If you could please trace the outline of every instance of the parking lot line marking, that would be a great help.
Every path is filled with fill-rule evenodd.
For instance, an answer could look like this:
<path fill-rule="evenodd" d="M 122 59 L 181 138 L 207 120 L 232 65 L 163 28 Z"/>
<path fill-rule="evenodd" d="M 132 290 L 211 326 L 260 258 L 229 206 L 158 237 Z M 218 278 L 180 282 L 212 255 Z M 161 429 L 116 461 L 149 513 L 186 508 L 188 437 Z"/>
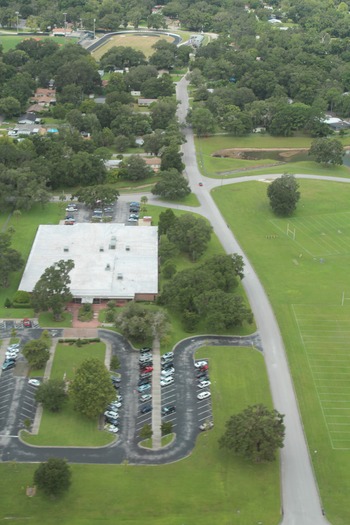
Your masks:
<path fill-rule="evenodd" d="M 4 434 L 0 434 L 0 437 L 7 437 L 14 438 L 18 438 L 18 435 Z"/>

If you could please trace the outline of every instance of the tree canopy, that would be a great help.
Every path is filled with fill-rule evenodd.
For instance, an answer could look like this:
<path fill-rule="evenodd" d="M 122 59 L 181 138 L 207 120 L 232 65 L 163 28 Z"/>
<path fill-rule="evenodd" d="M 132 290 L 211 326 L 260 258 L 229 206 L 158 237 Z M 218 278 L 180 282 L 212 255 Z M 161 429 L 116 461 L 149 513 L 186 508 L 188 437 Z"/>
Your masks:
<path fill-rule="evenodd" d="M 171 168 L 161 172 L 161 180 L 157 182 L 153 188 L 152 187 L 152 192 L 154 195 L 158 195 L 166 199 L 172 200 L 179 199 L 183 198 L 190 194 L 191 192 L 188 182 L 182 174 L 178 172 L 175 168 Z"/>
<path fill-rule="evenodd" d="M 283 442 L 285 433 L 284 416 L 279 413 L 275 410 L 270 410 L 262 404 L 249 406 L 240 413 L 232 416 L 226 423 L 226 430 L 219 440 L 220 447 L 230 449 L 236 454 L 254 462 L 274 461 L 277 448 L 283 448 Z"/>
<path fill-rule="evenodd" d="M 50 458 L 45 463 L 41 463 L 35 471 L 34 474 L 34 484 L 44 493 L 49 496 L 58 496 L 69 489 L 71 482 L 71 470 L 66 460 L 58 458 Z"/>
<path fill-rule="evenodd" d="M 211 238 L 212 228 L 203 218 L 197 218 L 191 214 L 184 214 L 177 218 L 167 232 L 168 239 L 176 245 L 177 245 L 182 252 L 188 254 L 191 260 L 195 261 L 199 259 L 206 249 Z"/>
<path fill-rule="evenodd" d="M 71 281 L 69 275 L 70 271 L 74 268 L 74 262 L 71 260 L 61 260 L 46 269 L 34 287 L 31 298 L 33 307 L 36 311 L 44 310 L 42 311 L 52 310 L 54 317 L 58 320 L 61 318 L 63 310 L 66 305 L 72 298 L 69 286 Z"/>
<path fill-rule="evenodd" d="M 5 288 L 9 287 L 9 282 L 10 274 L 15 271 L 19 270 L 23 267 L 24 263 L 23 259 L 20 253 L 16 250 L 11 247 L 11 237 L 10 233 L 0 233 L 0 278 L 1 286 Z"/>
<path fill-rule="evenodd" d="M 310 148 L 309 153 L 310 156 L 314 157 L 315 161 L 322 164 L 329 165 L 343 165 L 344 148 L 341 141 L 337 139 L 326 138 L 320 138 L 313 141 Z"/>
<path fill-rule="evenodd" d="M 102 362 L 94 357 L 83 361 L 76 371 L 73 381 L 70 383 L 69 392 L 72 398 L 73 404 L 75 410 L 89 418 L 96 418 L 104 411 L 106 406 L 115 398 L 115 391 L 108 371 Z"/>
<path fill-rule="evenodd" d="M 65 388 L 65 381 L 58 379 L 51 379 L 41 384 L 38 388 L 35 395 L 35 400 L 40 403 L 51 412 L 59 412 L 62 408 L 67 399 L 67 394 Z"/>
<path fill-rule="evenodd" d="M 295 211 L 297 203 L 300 198 L 300 192 L 298 191 L 299 185 L 294 176 L 290 174 L 285 174 L 271 182 L 267 189 L 267 195 L 270 201 L 270 205 L 275 214 L 281 216 L 289 216 Z"/>

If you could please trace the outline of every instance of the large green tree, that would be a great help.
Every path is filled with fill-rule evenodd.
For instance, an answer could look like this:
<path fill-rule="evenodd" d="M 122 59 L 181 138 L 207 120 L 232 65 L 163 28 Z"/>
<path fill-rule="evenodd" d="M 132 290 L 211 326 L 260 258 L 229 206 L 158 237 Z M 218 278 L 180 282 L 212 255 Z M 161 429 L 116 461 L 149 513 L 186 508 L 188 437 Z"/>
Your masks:
<path fill-rule="evenodd" d="M 69 489 L 71 482 L 71 470 L 66 460 L 58 458 L 50 458 L 47 462 L 41 463 L 34 473 L 34 484 L 48 496 L 58 496 Z"/>
<path fill-rule="evenodd" d="M 232 416 L 226 423 L 226 431 L 219 440 L 220 447 L 226 448 L 245 458 L 254 462 L 273 461 L 278 448 L 283 448 L 283 443 L 285 432 L 285 426 L 283 422 L 284 416 L 279 413 L 275 410 L 270 410 L 262 404 L 249 406 L 240 413 Z"/>
<path fill-rule="evenodd" d="M 115 391 L 108 371 L 102 362 L 94 357 L 83 361 L 81 365 L 77 368 L 74 378 L 70 385 L 69 392 L 72 398 L 73 404 L 75 410 L 89 418 L 96 418 L 103 412 L 105 408 L 115 397 Z"/>
<path fill-rule="evenodd" d="M 11 235 L 8 233 L 0 233 L 0 280 L 1 286 L 5 288 L 9 286 L 10 273 L 21 269 L 24 264 L 21 254 L 16 250 L 11 247 Z"/>
<path fill-rule="evenodd" d="M 327 165 L 343 165 L 344 148 L 340 140 L 323 137 L 315 140 L 312 142 L 311 147 L 308 154 L 314 158 L 316 162 Z"/>
<path fill-rule="evenodd" d="M 170 241 L 177 245 L 181 251 L 188 254 L 192 261 L 197 261 L 205 251 L 210 240 L 212 231 L 212 227 L 202 218 L 197 218 L 191 214 L 185 214 L 177 218 L 173 225 L 169 229 L 167 235 Z"/>
<path fill-rule="evenodd" d="M 46 340 L 41 338 L 39 339 L 34 339 L 29 341 L 24 345 L 22 353 L 27 360 L 31 368 L 36 369 L 40 369 L 44 368 L 50 356 L 49 350 L 49 346 Z"/>
<path fill-rule="evenodd" d="M 298 191 L 299 185 L 294 176 L 290 174 L 285 174 L 275 180 L 267 187 L 267 195 L 270 201 L 270 205 L 275 214 L 281 216 L 289 216 L 295 211 L 297 203 L 300 198 L 300 192 Z"/>
<path fill-rule="evenodd" d="M 139 343 L 144 343 L 152 338 L 152 316 L 151 312 L 141 305 L 134 302 L 135 301 L 130 301 L 120 314 L 117 317 L 116 322 L 116 326 L 121 329 L 125 337 L 129 338 Z"/>
<path fill-rule="evenodd" d="M 58 379 L 51 379 L 41 384 L 36 391 L 35 398 L 38 403 L 42 403 L 45 408 L 52 412 L 57 412 L 61 410 L 64 404 L 67 399 L 67 395 L 65 387 L 65 381 Z"/>
<path fill-rule="evenodd" d="M 191 191 L 187 179 L 180 173 L 174 168 L 172 168 L 161 172 L 161 180 L 156 183 L 152 190 L 153 195 L 158 195 L 166 199 L 172 200 L 176 199 L 180 199 L 185 197 L 191 193 Z"/>
<path fill-rule="evenodd" d="M 74 196 L 77 197 L 78 201 L 82 202 L 92 209 L 98 205 L 101 206 L 105 206 L 109 205 L 114 204 L 119 196 L 119 193 L 117 189 L 111 186 L 105 185 L 99 185 L 95 186 L 80 188 L 76 191 Z"/>
<path fill-rule="evenodd" d="M 134 181 L 138 180 L 142 180 L 153 175 L 152 169 L 146 165 L 146 163 L 144 159 L 138 155 L 132 155 L 123 163 L 123 167 L 119 170 L 119 174 L 120 178 L 122 178 Z"/>
<path fill-rule="evenodd" d="M 55 319 L 60 320 L 65 306 L 73 298 L 69 287 L 71 280 L 69 275 L 70 271 L 74 268 L 74 264 L 73 260 L 61 260 L 46 269 L 35 286 L 32 293 L 32 305 L 36 311 L 44 310 L 42 311 L 52 310 Z"/>

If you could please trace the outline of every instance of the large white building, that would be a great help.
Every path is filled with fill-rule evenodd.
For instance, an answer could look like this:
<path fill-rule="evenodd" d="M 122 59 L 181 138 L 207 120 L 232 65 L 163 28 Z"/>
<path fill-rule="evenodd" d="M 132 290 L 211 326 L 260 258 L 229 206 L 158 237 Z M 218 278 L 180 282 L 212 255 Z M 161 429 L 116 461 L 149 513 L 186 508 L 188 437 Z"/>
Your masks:
<path fill-rule="evenodd" d="M 158 292 L 158 228 L 150 226 L 144 227 L 132 226 L 116 223 L 97 224 L 89 223 L 78 223 L 73 226 L 61 225 L 43 225 L 39 226 L 32 248 L 19 288 L 30 293 L 46 268 L 58 261 L 72 259 L 76 265 L 70 273 L 71 283 L 70 288 L 74 298 L 78 302 L 97 302 L 101 300 L 118 299 L 154 300 Z"/>

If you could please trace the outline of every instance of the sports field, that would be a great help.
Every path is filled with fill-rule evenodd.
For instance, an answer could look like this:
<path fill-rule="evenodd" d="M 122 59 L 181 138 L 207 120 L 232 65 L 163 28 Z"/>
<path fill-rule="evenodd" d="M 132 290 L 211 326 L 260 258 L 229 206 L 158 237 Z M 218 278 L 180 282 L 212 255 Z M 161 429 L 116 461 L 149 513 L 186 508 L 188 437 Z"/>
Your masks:
<path fill-rule="evenodd" d="M 49 40 L 59 44 L 60 45 L 66 45 L 67 43 L 71 43 L 78 42 L 76 38 L 51 37 L 42 37 L 35 35 L 28 36 L 28 35 L 22 36 L 24 35 L 1 35 L 0 42 L 3 48 L 3 51 L 6 52 L 11 49 L 15 48 L 17 44 L 25 40 L 32 38 L 36 40 Z"/>
<path fill-rule="evenodd" d="M 349 345 L 350 339 L 350 306 L 349 302 L 343 306 L 293 305 L 293 310 L 301 342 L 305 351 L 313 382 L 323 416 L 324 421 L 332 448 L 350 450 L 350 349 Z"/>
<path fill-rule="evenodd" d="M 152 47 L 157 41 L 161 40 L 165 40 L 168 42 L 173 42 L 174 38 L 165 35 L 159 36 L 154 36 L 139 34 L 135 35 L 135 34 L 126 35 L 128 34 L 113 35 L 106 43 L 91 53 L 93 57 L 98 61 L 107 51 L 113 47 L 123 46 L 126 47 L 131 47 L 135 49 L 143 52 L 146 57 L 150 56 L 155 51 Z"/>
<path fill-rule="evenodd" d="M 321 258 L 332 256 L 337 256 L 350 253 L 350 212 L 342 212 L 338 213 L 334 213 L 292 218 L 288 221 L 275 219 L 271 220 L 271 224 L 278 230 L 279 234 L 284 234 L 291 238 L 300 248 L 304 252 L 315 258 Z"/>

